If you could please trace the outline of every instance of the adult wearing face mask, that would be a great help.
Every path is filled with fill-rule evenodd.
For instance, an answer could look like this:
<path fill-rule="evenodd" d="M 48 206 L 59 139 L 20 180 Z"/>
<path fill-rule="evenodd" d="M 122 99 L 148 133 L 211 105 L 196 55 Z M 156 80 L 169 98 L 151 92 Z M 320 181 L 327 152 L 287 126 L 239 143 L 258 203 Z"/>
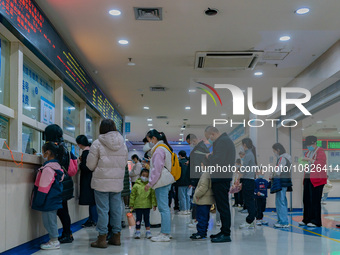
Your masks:
<path fill-rule="evenodd" d="M 222 226 L 221 225 L 221 230 L 218 234 L 210 236 L 213 243 L 230 242 L 231 240 L 230 236 L 231 220 L 231 215 L 229 201 L 229 197 L 228 193 L 230 188 L 230 183 L 232 179 L 232 172 L 227 172 L 225 173 L 215 173 L 211 174 L 212 190 L 214 194 L 217 208 L 220 214 Z M 230 167 L 234 166 L 235 160 L 235 145 L 226 133 L 221 134 L 217 128 L 210 126 L 205 129 L 205 136 L 209 143 L 213 145 L 213 154 L 205 154 L 208 161 L 208 165 L 216 167 L 218 166 L 223 167 Z"/>
<path fill-rule="evenodd" d="M 154 129 L 147 132 L 147 138 L 150 144 L 152 157 L 151 156 L 151 160 L 149 182 L 145 187 L 145 191 L 148 191 L 152 187 L 155 191 L 158 207 L 161 214 L 161 232 L 158 236 L 150 238 L 152 242 L 169 242 L 171 237 L 171 215 L 170 210 L 168 206 L 168 194 L 171 188 L 171 184 L 175 182 L 174 178 L 171 173 L 171 167 L 172 163 L 171 154 L 172 148 L 168 143 L 165 134 Z M 164 147 L 164 145 L 168 147 L 168 149 Z"/>
<path fill-rule="evenodd" d="M 308 150 L 305 154 L 303 161 L 307 162 L 308 166 L 305 169 L 305 174 L 303 183 L 304 187 L 303 194 L 303 202 L 304 206 L 303 219 L 299 224 L 300 226 L 317 227 L 322 227 L 321 214 L 321 200 L 323 192 L 323 187 L 327 182 L 327 178 L 326 161 L 327 163 L 326 155 L 323 149 L 317 146 L 317 137 L 313 136 L 307 136 L 305 140 L 306 145 Z"/>
<path fill-rule="evenodd" d="M 129 174 L 129 175 L 131 179 L 132 186 L 134 186 L 135 183 L 140 176 L 141 171 L 142 169 L 142 165 L 138 156 L 139 155 L 133 154 L 131 158 L 134 165 L 132 169 Z"/>
<path fill-rule="evenodd" d="M 275 201 L 278 220 L 274 227 L 279 228 L 289 228 L 288 215 L 288 207 L 286 195 L 287 191 L 291 190 L 292 185 L 291 176 L 291 172 L 286 170 L 290 170 L 291 166 L 291 157 L 286 151 L 284 147 L 279 143 L 275 143 L 272 147 L 274 153 L 277 158 L 276 166 L 278 170 L 273 172 L 273 177 L 280 178 L 280 182 L 281 184 L 282 190 L 276 193 L 276 199 Z"/>

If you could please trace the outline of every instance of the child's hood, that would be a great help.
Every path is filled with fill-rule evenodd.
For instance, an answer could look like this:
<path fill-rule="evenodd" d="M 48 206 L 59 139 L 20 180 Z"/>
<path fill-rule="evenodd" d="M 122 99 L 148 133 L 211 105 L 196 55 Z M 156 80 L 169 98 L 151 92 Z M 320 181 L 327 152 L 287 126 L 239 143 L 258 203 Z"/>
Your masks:
<path fill-rule="evenodd" d="M 140 178 L 136 180 L 136 184 L 144 186 L 146 186 L 147 183 L 148 185 L 148 182 L 143 182 Z"/>
<path fill-rule="evenodd" d="M 54 170 L 58 170 L 63 172 L 63 170 L 60 165 L 57 161 L 52 161 L 48 162 L 45 164 L 40 168 L 41 170 L 48 167 Z"/>

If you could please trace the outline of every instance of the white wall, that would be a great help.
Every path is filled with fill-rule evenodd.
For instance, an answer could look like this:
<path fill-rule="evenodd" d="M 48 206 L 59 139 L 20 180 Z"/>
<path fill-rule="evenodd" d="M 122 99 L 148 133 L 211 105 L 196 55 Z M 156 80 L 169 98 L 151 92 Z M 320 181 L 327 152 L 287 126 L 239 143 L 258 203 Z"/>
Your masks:
<path fill-rule="evenodd" d="M 31 194 L 34 184 L 35 172 L 40 166 L 40 157 L 24 154 L 24 163 L 22 167 L 18 167 L 11 159 L 8 151 L 4 150 L 0 150 L 1 159 L 0 162 L 0 244 L 0 253 L 7 250 L 37 238 L 47 233 L 43 226 L 41 216 L 41 212 L 35 211 L 30 208 L 30 200 Z M 68 203 L 71 219 L 73 223 L 88 217 L 88 206 L 78 206 L 78 199 L 73 198 Z M 75 195 L 78 194 L 78 175 L 72 178 L 75 180 Z M 14 153 L 16 161 L 20 162 L 21 153 Z M 58 221 L 58 226 L 61 227 L 59 220 Z"/>

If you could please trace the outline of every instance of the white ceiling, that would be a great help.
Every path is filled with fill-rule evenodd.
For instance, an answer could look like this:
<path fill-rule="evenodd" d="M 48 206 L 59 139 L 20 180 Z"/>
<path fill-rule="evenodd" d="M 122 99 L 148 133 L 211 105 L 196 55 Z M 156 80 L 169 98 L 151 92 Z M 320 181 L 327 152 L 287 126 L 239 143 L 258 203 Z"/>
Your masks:
<path fill-rule="evenodd" d="M 271 98 L 271 87 L 283 87 L 324 52 L 340 38 L 340 16 L 338 12 L 340 5 L 340 0 L 284 0 L 212 0 L 208 3 L 204 0 L 157 0 L 138 1 L 134 0 L 35 0 L 88 71 L 98 70 L 98 74 L 92 76 L 106 95 L 119 105 L 119 111 L 127 116 L 126 120 L 131 122 L 131 132 L 127 137 L 132 141 L 141 140 L 149 129 L 146 117 L 153 118 L 153 127 L 165 132 L 170 140 L 178 140 L 181 126 L 184 118 L 189 119 L 188 124 L 199 125 L 192 129 L 187 129 L 184 133 L 195 132 L 202 136 L 203 126 L 212 123 L 210 118 L 200 116 L 200 94 L 189 95 L 188 89 L 195 86 L 194 81 L 203 81 L 211 85 L 216 82 L 234 84 L 242 88 L 250 86 L 255 88 L 255 102 L 265 102 Z M 253 71 L 198 71 L 193 68 L 195 51 L 238 51 L 255 50 L 272 51 L 279 50 L 292 52 L 282 61 L 268 62 L 255 68 L 264 72 L 263 78 L 254 77 Z M 135 21 L 133 7 L 163 7 L 163 21 Z M 224 112 L 231 116 L 231 98 L 225 95 L 223 108 L 208 105 L 208 109 L 218 117 Z M 303 16 L 296 15 L 293 11 L 302 6 L 311 7 L 311 12 Z M 219 9 L 219 15 L 212 17 L 206 16 L 203 11 L 209 7 Z M 149 92 L 149 86 L 162 85 L 169 89 L 165 92 Z M 107 13 L 111 9 L 120 9 L 123 15 L 114 18 Z M 279 36 L 290 35 L 292 39 L 287 42 L 279 42 Z M 123 46 L 116 42 L 122 38 L 130 40 L 130 44 Z M 169 120 L 155 120 L 158 115 L 167 115 Z M 129 56 L 137 65 L 132 67 L 127 65 Z M 190 111 L 184 109 L 188 104 L 192 107 Z M 151 110 L 144 110 L 142 106 L 149 106 Z"/>

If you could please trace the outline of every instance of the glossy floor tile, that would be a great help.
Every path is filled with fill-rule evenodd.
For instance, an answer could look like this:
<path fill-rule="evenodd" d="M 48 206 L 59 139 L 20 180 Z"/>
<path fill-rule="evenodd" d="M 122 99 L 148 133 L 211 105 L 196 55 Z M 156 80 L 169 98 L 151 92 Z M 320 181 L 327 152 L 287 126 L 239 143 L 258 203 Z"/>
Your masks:
<path fill-rule="evenodd" d="M 241 230 L 237 227 L 244 222 L 246 215 L 239 213 L 237 208 L 232 209 L 232 243 L 212 244 L 209 240 L 199 241 L 192 241 L 188 238 L 194 230 L 187 227 L 191 216 L 182 216 L 172 213 L 172 226 L 173 240 L 169 243 L 153 243 L 149 240 L 144 239 L 136 240 L 132 238 L 134 232 L 133 228 L 129 229 L 127 228 L 122 231 L 122 247 L 116 247 L 110 246 L 106 249 L 95 249 L 90 247 L 90 241 L 95 240 L 97 234 L 94 228 L 80 230 L 74 234 L 75 241 L 71 244 L 63 244 L 61 250 L 53 251 L 40 251 L 35 254 L 61 254 L 65 255 L 72 254 L 107 254 L 140 255 L 144 254 L 157 255 L 202 254 L 206 255 L 233 254 L 251 254 L 255 255 L 276 254 L 284 255 L 299 254 L 328 254 L 333 255 L 340 254 L 340 229 L 333 228 L 331 224 L 340 224 L 340 201 L 329 201 L 323 208 L 324 219 L 327 219 L 333 222 L 324 227 L 312 229 L 299 227 L 296 221 L 303 213 L 292 213 L 290 220 L 290 228 L 286 229 L 276 229 L 272 226 L 276 221 L 276 214 L 273 212 L 266 213 L 266 218 L 269 222 L 269 226 L 260 226 L 253 230 Z M 215 225 L 215 215 L 212 214 L 209 227 L 209 234 L 219 232 Z M 152 229 L 153 234 L 157 233 L 160 229 Z"/>

